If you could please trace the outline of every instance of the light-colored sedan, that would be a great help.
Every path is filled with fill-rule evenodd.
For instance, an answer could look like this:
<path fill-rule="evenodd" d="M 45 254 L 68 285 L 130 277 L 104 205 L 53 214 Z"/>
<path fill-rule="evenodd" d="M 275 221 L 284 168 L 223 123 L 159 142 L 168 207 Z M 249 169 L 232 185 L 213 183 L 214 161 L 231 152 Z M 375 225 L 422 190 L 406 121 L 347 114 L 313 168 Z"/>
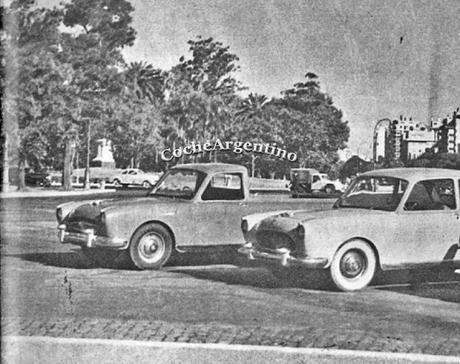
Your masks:
<path fill-rule="evenodd" d="M 136 168 L 130 169 L 124 169 L 119 173 L 111 177 L 111 183 L 116 187 L 126 187 L 130 185 L 139 185 L 145 188 L 149 188 L 153 186 L 159 179 L 161 175 L 160 173 L 147 173 L 141 170 Z"/>
<path fill-rule="evenodd" d="M 377 170 L 365 173 L 353 181 L 331 210 L 313 212 L 300 210 L 250 215 L 243 218 L 242 227 L 247 243 L 238 250 L 250 259 L 265 262 L 278 276 L 287 276 L 291 267 L 305 267 L 299 271 L 308 274 L 308 269 L 327 269 L 335 285 L 343 291 L 359 290 L 370 284 L 378 270 L 406 269 L 442 266 L 453 270 L 460 265 L 460 171 L 438 169 L 402 168 L 398 169 Z"/>

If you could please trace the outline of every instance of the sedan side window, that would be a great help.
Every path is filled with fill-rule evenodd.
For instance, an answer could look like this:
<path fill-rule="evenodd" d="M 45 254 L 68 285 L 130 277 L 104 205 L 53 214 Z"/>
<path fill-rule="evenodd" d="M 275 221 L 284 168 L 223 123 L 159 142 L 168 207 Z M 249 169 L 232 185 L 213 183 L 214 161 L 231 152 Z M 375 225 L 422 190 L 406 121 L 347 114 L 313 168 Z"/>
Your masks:
<path fill-rule="evenodd" d="M 243 187 L 242 178 L 241 174 L 233 174 L 223 173 L 214 175 L 205 190 L 202 195 L 202 200 L 239 200 L 244 199 L 244 192 Z"/>
<path fill-rule="evenodd" d="M 456 202 L 454 184 L 453 180 L 449 179 L 440 179 L 436 180 L 427 180 L 418 182 L 413 188 L 404 207 L 405 210 L 417 211 L 426 210 L 448 210 L 456 208 Z"/>

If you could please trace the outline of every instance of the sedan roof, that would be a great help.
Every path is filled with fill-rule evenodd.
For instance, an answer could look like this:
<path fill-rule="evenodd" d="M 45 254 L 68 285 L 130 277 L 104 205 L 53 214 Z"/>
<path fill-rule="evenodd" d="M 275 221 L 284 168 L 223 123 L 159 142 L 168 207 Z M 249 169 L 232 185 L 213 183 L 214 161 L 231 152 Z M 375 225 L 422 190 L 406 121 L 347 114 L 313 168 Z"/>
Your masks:
<path fill-rule="evenodd" d="M 362 174 L 362 175 L 367 176 L 375 176 L 392 177 L 399 178 L 407 180 L 417 180 L 427 178 L 427 179 L 438 178 L 460 178 L 460 170 L 445 169 L 433 168 L 420 168 L 404 168 L 382 169 L 369 171 Z"/>
<path fill-rule="evenodd" d="M 234 164 L 218 163 L 194 163 L 190 164 L 182 164 L 174 166 L 173 169 L 184 168 L 189 169 L 193 169 L 201 171 L 206 173 L 225 172 L 245 172 L 247 171 L 246 167 L 239 165 Z"/>

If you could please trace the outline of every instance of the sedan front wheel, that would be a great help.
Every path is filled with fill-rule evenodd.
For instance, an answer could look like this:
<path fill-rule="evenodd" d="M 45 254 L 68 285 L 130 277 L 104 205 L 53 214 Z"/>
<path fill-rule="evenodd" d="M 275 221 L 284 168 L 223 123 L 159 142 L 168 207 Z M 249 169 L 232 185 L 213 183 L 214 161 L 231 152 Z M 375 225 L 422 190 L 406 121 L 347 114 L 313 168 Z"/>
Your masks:
<path fill-rule="evenodd" d="M 353 291 L 365 288 L 372 280 L 376 271 L 377 261 L 374 251 L 369 244 L 361 240 L 352 240 L 341 246 L 336 252 L 330 267 L 330 272 L 332 280 L 338 289 L 345 291 Z"/>
<path fill-rule="evenodd" d="M 159 269 L 168 261 L 172 253 L 173 245 L 173 240 L 168 230 L 162 225 L 154 223 L 150 223 L 140 227 L 133 236 L 129 248 L 129 254 L 132 261 L 137 268 L 142 269 Z"/>

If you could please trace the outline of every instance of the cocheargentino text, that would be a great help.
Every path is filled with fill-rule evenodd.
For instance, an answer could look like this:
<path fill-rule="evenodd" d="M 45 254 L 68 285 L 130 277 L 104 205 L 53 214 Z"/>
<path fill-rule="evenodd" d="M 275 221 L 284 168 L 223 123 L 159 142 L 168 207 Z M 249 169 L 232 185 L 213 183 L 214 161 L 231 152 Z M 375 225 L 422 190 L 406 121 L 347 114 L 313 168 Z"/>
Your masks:
<path fill-rule="evenodd" d="M 227 151 L 239 154 L 246 152 L 262 153 L 265 154 L 270 155 L 293 162 L 298 158 L 297 154 L 267 143 L 258 143 L 234 141 L 222 141 L 218 139 L 214 142 L 206 142 L 202 144 L 193 142 L 188 145 L 174 149 L 168 148 L 163 150 L 161 154 L 162 161 L 171 161 L 175 158 L 180 158 L 183 156 L 194 155 L 207 152 L 220 151 Z"/>

